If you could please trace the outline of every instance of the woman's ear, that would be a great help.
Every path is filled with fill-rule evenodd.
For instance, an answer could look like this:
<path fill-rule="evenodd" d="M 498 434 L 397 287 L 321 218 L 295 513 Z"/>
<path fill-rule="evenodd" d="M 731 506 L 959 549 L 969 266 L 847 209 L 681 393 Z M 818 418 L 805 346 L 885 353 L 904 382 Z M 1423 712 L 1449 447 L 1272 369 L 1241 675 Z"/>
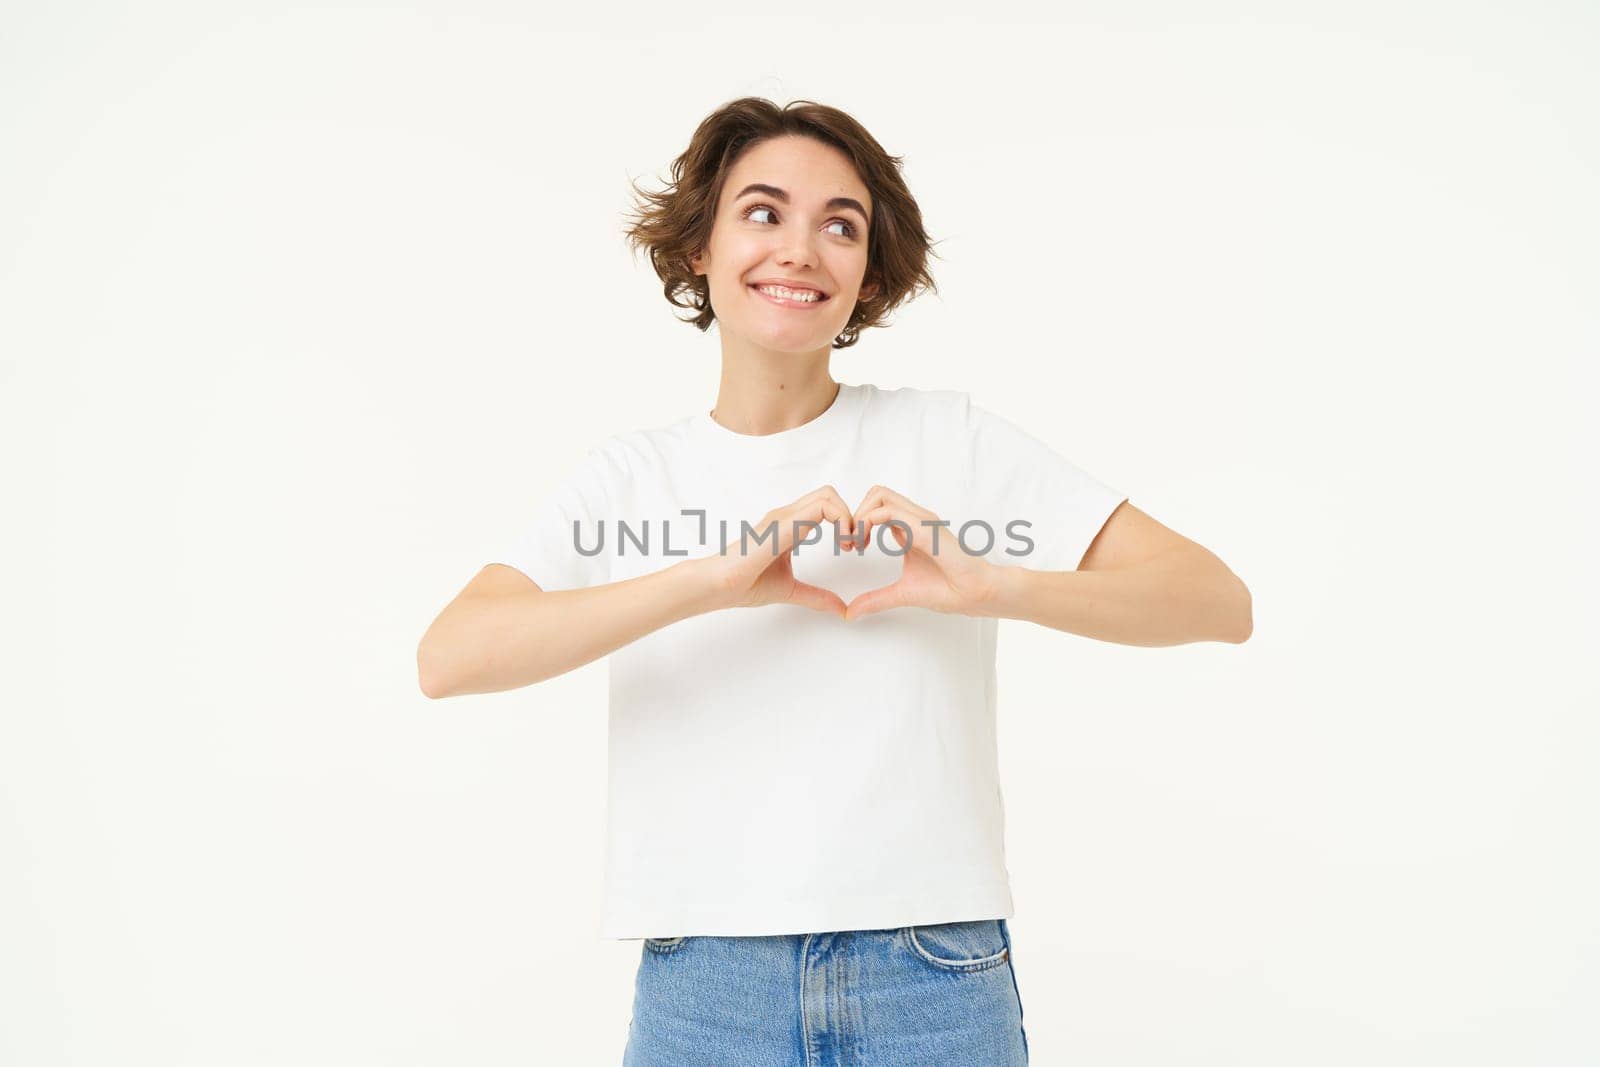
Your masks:
<path fill-rule="evenodd" d="M 870 283 L 864 283 L 858 291 L 858 300 L 864 301 L 872 299 L 877 293 L 879 287 L 874 281 Z"/>
<path fill-rule="evenodd" d="M 703 262 L 703 255 L 700 253 L 696 253 L 689 258 L 689 264 L 693 273 L 697 275 L 701 275 L 705 273 Z"/>

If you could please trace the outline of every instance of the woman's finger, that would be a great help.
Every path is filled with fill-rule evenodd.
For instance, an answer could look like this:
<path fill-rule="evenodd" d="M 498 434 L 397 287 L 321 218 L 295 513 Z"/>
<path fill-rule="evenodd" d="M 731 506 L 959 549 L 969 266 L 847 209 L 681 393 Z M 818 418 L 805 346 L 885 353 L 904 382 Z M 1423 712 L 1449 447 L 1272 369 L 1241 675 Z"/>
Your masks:
<path fill-rule="evenodd" d="M 798 540 L 797 523 L 815 523 L 819 526 L 829 522 L 837 524 L 841 539 L 847 540 L 855 525 L 853 518 L 843 499 L 832 485 L 825 485 L 802 497 L 791 505 L 775 513 L 780 525 L 777 541 L 779 553 L 793 550 Z"/>
<path fill-rule="evenodd" d="M 909 605 L 905 597 L 905 587 L 900 581 L 890 585 L 874 589 L 861 593 L 846 605 L 844 618 L 848 621 L 854 620 L 862 616 Z"/>
<path fill-rule="evenodd" d="M 930 539 L 934 534 L 934 528 L 924 524 L 924 520 L 937 523 L 937 515 L 923 511 L 919 516 L 906 511 L 898 505 L 893 503 L 880 505 L 858 516 L 858 524 L 867 530 L 881 525 L 888 525 L 899 545 L 931 556 Z"/>
<path fill-rule="evenodd" d="M 894 508 L 893 517 L 900 518 L 915 527 L 923 519 L 936 520 L 937 516 L 932 512 L 918 505 L 903 495 L 883 485 L 874 485 L 867 492 L 854 512 L 854 521 L 858 529 L 858 536 L 862 543 L 869 543 L 874 522 L 868 516 L 878 508 L 889 507 Z"/>
<path fill-rule="evenodd" d="M 846 604 L 835 592 L 795 579 L 787 602 L 795 605 L 842 617 L 846 614 Z"/>

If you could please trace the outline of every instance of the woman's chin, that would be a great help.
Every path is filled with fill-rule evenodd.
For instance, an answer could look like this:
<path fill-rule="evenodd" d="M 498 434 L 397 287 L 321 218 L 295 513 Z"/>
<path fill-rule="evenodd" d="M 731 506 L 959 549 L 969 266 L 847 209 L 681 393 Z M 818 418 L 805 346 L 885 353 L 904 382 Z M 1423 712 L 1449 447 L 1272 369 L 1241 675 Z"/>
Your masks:
<path fill-rule="evenodd" d="M 793 329 L 787 330 L 766 328 L 742 332 L 743 336 L 756 346 L 773 351 L 798 354 L 809 353 L 830 345 L 835 334 L 819 335 L 815 328 L 804 330 Z"/>

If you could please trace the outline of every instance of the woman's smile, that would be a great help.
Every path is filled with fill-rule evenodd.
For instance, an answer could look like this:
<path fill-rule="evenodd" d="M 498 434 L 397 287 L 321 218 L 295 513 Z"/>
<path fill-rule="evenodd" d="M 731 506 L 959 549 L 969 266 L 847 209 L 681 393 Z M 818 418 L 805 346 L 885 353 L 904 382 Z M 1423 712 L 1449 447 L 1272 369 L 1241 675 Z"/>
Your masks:
<path fill-rule="evenodd" d="M 783 290 L 770 287 L 764 288 L 752 285 L 748 287 L 767 301 L 778 306 L 795 309 L 808 309 L 815 308 L 828 299 L 820 295 L 807 299 L 799 299 L 778 295 Z"/>

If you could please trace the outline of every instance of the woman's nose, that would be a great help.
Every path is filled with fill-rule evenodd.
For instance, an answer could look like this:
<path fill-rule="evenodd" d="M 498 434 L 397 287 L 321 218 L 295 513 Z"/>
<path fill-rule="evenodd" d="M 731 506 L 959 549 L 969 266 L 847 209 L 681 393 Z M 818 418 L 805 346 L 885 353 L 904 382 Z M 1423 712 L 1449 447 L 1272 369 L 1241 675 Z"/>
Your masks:
<path fill-rule="evenodd" d="M 799 264 L 807 266 L 815 266 L 817 258 L 809 236 L 799 236 L 788 239 L 781 248 L 779 254 L 779 262 L 786 264 Z"/>

